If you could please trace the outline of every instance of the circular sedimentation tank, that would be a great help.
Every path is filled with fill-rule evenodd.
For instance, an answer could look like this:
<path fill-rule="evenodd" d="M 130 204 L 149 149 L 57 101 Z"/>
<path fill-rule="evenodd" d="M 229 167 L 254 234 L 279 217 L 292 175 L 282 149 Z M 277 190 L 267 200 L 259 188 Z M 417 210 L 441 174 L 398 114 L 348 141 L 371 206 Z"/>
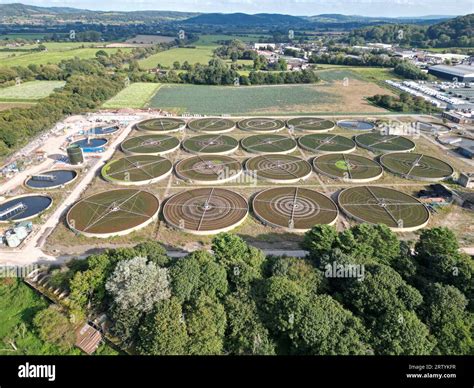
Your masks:
<path fill-rule="evenodd" d="M 244 149 L 248 152 L 253 153 L 263 153 L 284 154 L 288 154 L 293 152 L 297 150 L 297 142 L 293 139 L 289 137 L 281 135 L 269 134 L 261 134 L 247 137 L 241 140 L 241 144 Z"/>
<path fill-rule="evenodd" d="M 316 191 L 304 188 L 296 187 L 284 187 L 265 190 L 257 194 L 252 201 L 252 208 L 255 215 L 262 223 L 292 232 L 306 232 L 314 226 L 318 224 L 334 225 L 338 217 L 338 209 L 335 203 L 328 197 Z"/>
<path fill-rule="evenodd" d="M 182 142 L 183 149 L 192 154 L 207 155 L 225 155 L 233 153 L 239 148 L 239 141 L 229 135 L 213 134 L 205 134 L 188 138 Z"/>
<path fill-rule="evenodd" d="M 249 118 L 238 121 L 238 127 L 242 130 L 246 131 L 250 131 L 260 133 L 272 133 L 280 131 L 285 128 L 285 122 L 279 119 L 265 118 Z"/>
<path fill-rule="evenodd" d="M 422 132 L 429 133 L 435 135 L 445 134 L 450 132 L 451 128 L 450 127 L 446 125 L 433 122 L 424 122 L 418 121 L 417 124 L 418 129 Z"/>
<path fill-rule="evenodd" d="M 172 162 L 165 158 L 159 156 L 149 155 L 136 155 L 134 156 L 128 156 L 115 160 L 109 162 L 102 168 L 101 173 L 104 179 L 112 183 L 126 186 L 152 184 L 162 180 L 171 175 L 173 167 Z"/>
<path fill-rule="evenodd" d="M 240 162 L 228 156 L 214 155 L 203 156 L 195 156 L 182 160 L 175 165 L 175 172 L 178 178 L 197 184 L 201 184 L 205 185 L 212 184 L 220 184 L 237 179 L 242 174 L 242 167 Z"/>
<path fill-rule="evenodd" d="M 287 121 L 288 128 L 292 130 L 314 132 L 327 132 L 332 130 L 335 128 L 335 124 L 333 121 L 321 118 L 315 117 L 300 117 L 298 118 L 294 118 Z"/>
<path fill-rule="evenodd" d="M 121 144 L 121 148 L 124 153 L 131 155 L 158 155 L 156 156 L 164 155 L 171 153 L 178 149 L 180 145 L 180 141 L 175 137 L 167 135 L 146 135 L 142 136 L 132 137 L 126 140 Z"/>
<path fill-rule="evenodd" d="M 415 149 L 415 143 L 411 140 L 405 137 L 397 135 L 387 135 L 382 133 L 375 132 L 358 135 L 354 138 L 358 146 L 369 150 L 376 153 L 399 152 L 409 152 Z"/>
<path fill-rule="evenodd" d="M 340 179 L 346 182 L 360 183 L 373 181 L 379 179 L 383 174 L 383 168 L 375 161 L 362 156 L 350 154 L 326 154 L 318 157 L 313 160 L 313 164 L 315 171 L 335 179 Z"/>
<path fill-rule="evenodd" d="M 19 222 L 32 219 L 49 209 L 53 205 L 53 200 L 51 197 L 44 195 L 23 195 L 12 198 L 6 200 L 0 204 L 0 222 Z"/>
<path fill-rule="evenodd" d="M 356 145 L 353 140 L 343 136 L 331 134 L 309 134 L 311 135 L 306 135 L 299 138 L 298 142 L 301 148 L 312 152 L 321 153 L 348 153 L 352 152 L 356 149 Z"/>
<path fill-rule="evenodd" d="M 199 235 L 211 235 L 231 230 L 243 223 L 248 214 L 248 204 L 245 198 L 239 194 L 229 190 L 217 188 L 202 188 L 185 191 L 177 194 L 166 201 L 163 210 L 163 216 L 166 222 L 171 226 L 184 232 Z"/>
<path fill-rule="evenodd" d="M 88 153 L 102 152 L 105 150 L 105 146 L 108 144 L 108 140 L 104 138 L 84 138 L 73 142 L 70 146 L 73 147 L 77 146 L 81 148 L 83 152 Z"/>
<path fill-rule="evenodd" d="M 341 120 L 337 122 L 338 126 L 343 129 L 347 129 L 357 131 L 370 131 L 374 129 L 375 128 L 375 124 L 371 122 L 367 121 L 359 120 Z"/>
<path fill-rule="evenodd" d="M 236 124 L 233 120 L 225 118 L 204 118 L 192 120 L 188 124 L 188 128 L 194 131 L 202 133 L 210 134 L 225 133 L 233 131 L 236 127 Z"/>
<path fill-rule="evenodd" d="M 119 131 L 120 127 L 118 126 L 108 126 L 106 127 L 95 127 L 88 130 L 85 134 L 87 136 L 92 136 L 90 137 L 97 136 L 110 136 L 114 134 Z"/>
<path fill-rule="evenodd" d="M 156 219 L 158 214 L 160 204 L 158 198 L 152 194 L 148 192 L 136 189 L 127 188 L 110 190 L 92 195 L 79 201 L 74 205 L 70 209 L 66 216 L 66 221 L 71 230 L 87 237 L 106 238 L 128 234 L 144 227 L 148 225 Z"/>
<path fill-rule="evenodd" d="M 428 211 L 424 204 L 412 196 L 396 190 L 385 187 L 373 186 L 359 186 L 346 189 L 341 192 L 338 197 L 339 205 L 341 209 L 347 216 L 360 222 L 364 222 L 372 224 L 386 224 L 391 230 L 399 232 L 409 232 L 417 230 L 424 227 L 428 224 L 430 216 Z"/>
<path fill-rule="evenodd" d="M 397 175 L 399 175 L 405 178 L 432 182 L 444 180 L 450 178 L 454 173 L 453 167 L 449 164 L 439 159 L 427 155 L 415 153 L 389 153 L 381 156 L 380 161 L 384 168 Z"/>
<path fill-rule="evenodd" d="M 298 157 L 287 155 L 270 154 L 253 157 L 245 162 L 245 167 L 247 174 L 257 179 L 262 179 L 269 182 L 276 183 L 295 183 L 309 178 L 312 172 L 312 167 L 308 162 Z"/>
<path fill-rule="evenodd" d="M 77 178 L 78 174 L 75 170 L 49 170 L 47 171 L 43 171 L 39 173 L 29 177 L 25 182 L 26 186 L 33 189 L 54 189 L 62 187 L 73 182 Z"/>
<path fill-rule="evenodd" d="M 156 118 L 145 120 L 135 125 L 135 128 L 140 131 L 151 133 L 160 133 L 162 134 L 174 132 L 182 130 L 186 127 L 186 122 L 183 120 L 178 118 L 162 117 L 160 118 Z"/>

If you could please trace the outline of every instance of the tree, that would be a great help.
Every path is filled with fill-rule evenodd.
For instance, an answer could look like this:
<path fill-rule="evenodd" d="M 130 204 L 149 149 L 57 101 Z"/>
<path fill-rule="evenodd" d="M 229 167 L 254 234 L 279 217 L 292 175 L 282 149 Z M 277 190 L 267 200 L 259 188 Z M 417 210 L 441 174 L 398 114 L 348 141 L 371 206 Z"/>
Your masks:
<path fill-rule="evenodd" d="M 466 311 L 467 299 L 456 287 L 436 283 L 429 287 L 427 292 L 424 310 L 424 318 L 432 334 L 436 337 L 437 342 L 435 353 L 442 355 L 462 355 L 471 354 L 474 350 L 474 342 L 472 337 L 472 333 L 474 328 L 472 313 L 471 315 Z"/>
<path fill-rule="evenodd" d="M 408 62 L 403 62 L 398 64 L 397 64 L 394 69 L 395 73 L 409 79 L 420 80 L 425 80 L 428 78 L 428 74 L 427 74 L 422 71 L 416 66 Z"/>
<path fill-rule="evenodd" d="M 297 283 L 300 287 L 308 292 L 308 294 L 315 294 L 319 292 L 327 290 L 327 282 L 322 272 L 315 268 L 309 260 L 305 259 L 284 256 L 282 257 L 271 257 L 267 259 L 269 270 L 271 276 L 283 276 Z"/>
<path fill-rule="evenodd" d="M 415 247 L 416 256 L 422 261 L 428 263 L 431 257 L 445 255 L 454 255 L 458 253 L 459 247 L 456 236 L 453 231 L 445 227 L 437 227 L 435 228 L 423 230 Z"/>
<path fill-rule="evenodd" d="M 429 337 L 429 329 L 419 319 L 413 311 L 392 309 L 387 311 L 375 320 L 371 326 L 371 330 L 373 335 L 371 342 L 376 355 L 427 355 L 431 353 L 436 343 L 436 342 Z"/>
<path fill-rule="evenodd" d="M 173 293 L 180 301 L 185 302 L 197 297 L 202 293 L 212 297 L 221 297 L 226 293 L 228 288 L 227 275 L 225 268 L 221 265 L 217 263 L 212 255 L 205 251 L 195 251 L 186 257 L 176 262 L 171 268 L 171 281 Z"/>
<path fill-rule="evenodd" d="M 167 266 L 169 263 L 169 258 L 167 255 L 166 249 L 157 241 L 147 241 L 141 243 L 134 247 L 134 249 L 137 255 L 143 257 L 147 257 L 148 261 L 152 262 L 161 267 Z"/>
<path fill-rule="evenodd" d="M 370 348 L 364 341 L 364 337 L 368 337 L 366 331 L 359 319 L 355 318 L 350 311 L 346 310 L 336 301 L 328 295 L 319 295 L 312 298 L 305 303 L 300 315 L 296 316 L 294 329 L 291 335 L 293 352 L 298 354 L 307 355 L 360 355 L 367 354 Z"/>
<path fill-rule="evenodd" d="M 265 260 L 265 256 L 262 251 L 250 246 L 238 236 L 228 233 L 221 233 L 212 240 L 212 250 L 217 262 L 221 264 L 226 268 L 229 281 L 236 287 L 243 286 L 247 286 L 256 279 L 260 279 L 262 275 L 262 266 Z"/>
<path fill-rule="evenodd" d="M 152 262 L 147 262 L 147 258 L 138 257 L 130 260 L 120 261 L 107 281 L 105 286 L 107 291 L 111 297 L 111 317 L 114 323 L 113 330 L 114 334 L 120 338 L 126 345 L 130 345 L 135 338 L 137 329 L 144 314 L 152 310 L 155 303 L 170 297 L 169 278 L 167 269 L 159 267 Z"/>
<path fill-rule="evenodd" d="M 373 260 L 380 263 L 389 264 L 400 254 L 400 243 L 396 235 L 385 225 L 360 224 L 355 226 L 340 233 L 338 237 L 338 243 L 336 244 L 343 252 L 347 253 L 363 262 L 369 262 Z"/>
<path fill-rule="evenodd" d="M 147 258 L 137 257 L 130 260 L 119 262 L 106 284 L 106 290 L 111 296 L 115 305 L 121 310 L 134 309 L 145 312 L 150 311 L 153 307 L 154 303 L 170 297 L 169 281 L 168 270 L 157 266 L 152 262 L 147 262 Z"/>
<path fill-rule="evenodd" d="M 225 307 L 227 315 L 227 320 L 228 328 L 225 340 L 226 350 L 232 354 L 237 355 L 271 355 L 275 354 L 275 345 L 270 335 L 268 330 L 264 325 L 260 318 L 257 306 L 251 296 L 244 292 L 239 292 L 227 296 L 225 300 Z"/>
<path fill-rule="evenodd" d="M 65 315 L 63 315 L 57 307 L 53 305 L 45 309 L 39 311 L 35 316 L 33 320 L 33 324 L 38 332 L 39 337 L 44 341 L 56 345 L 65 352 L 73 347 L 75 340 L 75 332 L 74 328 Z"/>
<path fill-rule="evenodd" d="M 150 355 L 183 355 L 187 353 L 188 336 L 182 310 L 181 304 L 177 298 L 172 298 L 158 302 L 155 306 L 154 310 L 147 315 L 142 326 L 140 328 L 138 334 L 138 348 L 140 353 Z"/>
<path fill-rule="evenodd" d="M 302 245 L 302 248 L 308 250 L 311 259 L 316 260 L 323 255 L 329 253 L 335 242 L 338 234 L 335 228 L 331 226 L 327 225 L 316 225 L 309 231 L 305 233 L 304 238 Z"/>
<path fill-rule="evenodd" d="M 275 336 L 284 336 L 288 337 L 294 329 L 296 317 L 301 317 L 308 301 L 308 293 L 295 282 L 288 279 L 282 276 L 273 276 L 265 281 L 263 294 L 265 297 L 263 306 L 265 314 L 265 323 Z"/>
<path fill-rule="evenodd" d="M 368 322 L 373 321 L 388 311 L 395 310 L 413 310 L 419 306 L 423 300 L 422 296 L 419 291 L 405 282 L 397 272 L 390 267 L 385 265 L 365 265 L 365 274 L 362 282 L 357 279 L 351 278 L 344 283 L 343 298 L 345 305 L 350 306 L 353 312 L 362 317 Z"/>
<path fill-rule="evenodd" d="M 185 315 L 185 319 L 188 330 L 189 340 L 189 354 L 194 355 L 217 355 L 222 354 L 223 348 L 224 337 L 226 326 L 226 313 L 222 304 L 215 299 L 202 294 L 192 305 L 187 308 Z"/>
<path fill-rule="evenodd" d="M 182 67 L 181 66 L 179 61 L 174 61 L 173 64 L 173 68 L 174 70 L 178 70 Z"/>

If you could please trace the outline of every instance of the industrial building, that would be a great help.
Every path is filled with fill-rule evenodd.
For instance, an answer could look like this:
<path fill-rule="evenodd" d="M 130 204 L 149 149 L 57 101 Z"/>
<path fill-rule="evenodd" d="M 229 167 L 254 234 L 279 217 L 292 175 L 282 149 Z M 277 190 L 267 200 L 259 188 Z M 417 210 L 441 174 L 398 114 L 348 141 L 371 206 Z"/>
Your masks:
<path fill-rule="evenodd" d="M 474 82 L 474 66 L 464 65 L 453 66 L 445 65 L 435 65 L 428 68 L 428 73 L 441 78 L 446 79 L 453 81 L 457 80 L 459 82 Z"/>

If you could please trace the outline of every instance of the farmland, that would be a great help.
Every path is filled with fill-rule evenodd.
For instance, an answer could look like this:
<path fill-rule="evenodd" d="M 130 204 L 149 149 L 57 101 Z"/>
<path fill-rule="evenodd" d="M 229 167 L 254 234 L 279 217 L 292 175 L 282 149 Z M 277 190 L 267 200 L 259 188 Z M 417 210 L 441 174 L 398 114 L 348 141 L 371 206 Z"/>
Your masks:
<path fill-rule="evenodd" d="M 103 43 L 96 47 L 92 44 L 86 44 L 78 42 L 69 42 L 65 43 L 46 43 L 47 51 L 38 52 L 32 50 L 38 46 L 34 45 L 26 45 L 22 47 L 22 50 L 26 49 L 31 51 L 19 51 L 11 50 L 11 52 L 2 52 L 0 58 L 0 66 L 10 67 L 13 66 L 22 66 L 26 67 L 31 64 L 41 65 L 51 63 L 56 64 L 63 60 L 71 59 L 75 57 L 82 59 L 86 59 L 93 58 Z M 117 52 L 118 48 L 101 48 L 110 54 Z M 121 51 L 130 51 L 130 48 L 122 48 Z"/>
<path fill-rule="evenodd" d="M 384 112 L 384 110 L 372 106 L 365 101 L 365 97 L 385 91 L 375 84 L 353 79 L 344 89 L 339 81 L 328 82 L 320 85 L 289 85 L 267 86 L 235 87 L 183 85 L 163 85 L 158 92 L 150 101 L 149 106 L 153 108 L 159 108 L 179 113 L 184 113 L 250 115 L 256 115 L 265 113 L 278 114 L 305 114 L 318 113 L 322 114 L 339 113 L 343 114 L 358 113 Z"/>
<path fill-rule="evenodd" d="M 133 83 L 104 104 L 103 107 L 111 109 L 116 108 L 140 108 L 144 107 L 147 103 L 157 92 L 161 85 L 154 83 Z"/>
<path fill-rule="evenodd" d="M 206 65 L 213 56 L 213 50 L 218 46 L 196 46 L 196 48 L 176 48 L 161 52 L 139 61 L 140 66 L 145 69 L 150 69 L 155 68 L 159 64 L 166 67 L 171 67 L 176 60 L 181 63 L 188 61 L 190 64 L 201 63 Z"/>
<path fill-rule="evenodd" d="M 57 88 L 61 88 L 65 85 L 65 81 L 31 81 L 15 86 L 0 89 L 0 102 L 21 102 L 23 101 L 28 102 L 37 100 L 44 98 L 48 96 Z"/>

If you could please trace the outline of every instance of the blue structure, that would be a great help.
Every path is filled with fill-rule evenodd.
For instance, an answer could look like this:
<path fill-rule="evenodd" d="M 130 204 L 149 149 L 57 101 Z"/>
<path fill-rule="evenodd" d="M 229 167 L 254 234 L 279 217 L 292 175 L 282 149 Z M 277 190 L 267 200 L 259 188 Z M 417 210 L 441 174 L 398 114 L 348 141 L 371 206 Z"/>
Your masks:
<path fill-rule="evenodd" d="M 86 138 L 79 140 L 72 143 L 71 146 L 78 146 L 82 149 L 84 153 L 98 153 L 103 152 L 105 151 L 105 147 L 108 142 L 108 140 L 103 138 Z"/>

